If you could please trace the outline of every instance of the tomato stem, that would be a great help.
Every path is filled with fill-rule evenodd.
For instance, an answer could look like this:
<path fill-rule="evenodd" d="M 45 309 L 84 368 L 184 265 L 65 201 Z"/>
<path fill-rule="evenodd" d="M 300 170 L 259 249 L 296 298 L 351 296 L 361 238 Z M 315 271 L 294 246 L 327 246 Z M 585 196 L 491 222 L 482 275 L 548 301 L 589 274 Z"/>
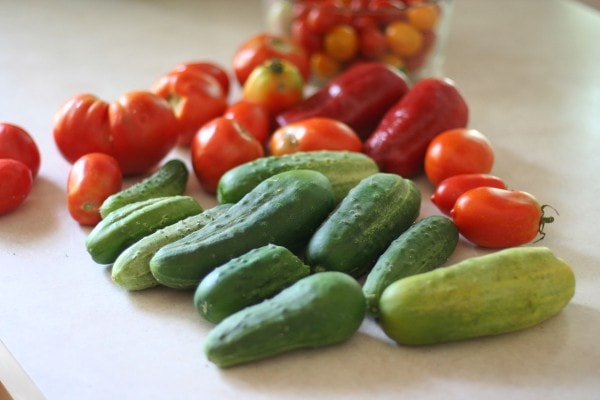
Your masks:
<path fill-rule="evenodd" d="M 547 204 L 545 204 L 541 206 L 541 208 L 542 214 L 540 218 L 539 227 L 538 231 L 541 236 L 539 239 L 534 242 L 535 243 L 539 242 L 539 241 L 543 240 L 546 234 L 544 231 L 544 228 L 546 224 L 554 222 L 555 217 L 551 216 L 547 216 L 545 212 L 545 208 L 550 208 L 552 210 L 558 215 L 559 215 L 558 211 L 553 207 Z"/>

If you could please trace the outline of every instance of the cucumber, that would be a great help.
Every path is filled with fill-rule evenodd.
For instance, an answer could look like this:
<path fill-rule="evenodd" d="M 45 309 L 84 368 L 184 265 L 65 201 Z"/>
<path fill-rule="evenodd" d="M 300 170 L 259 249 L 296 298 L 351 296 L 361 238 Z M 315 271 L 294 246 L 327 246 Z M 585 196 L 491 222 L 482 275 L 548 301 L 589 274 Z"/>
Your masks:
<path fill-rule="evenodd" d="M 244 309 L 224 319 L 209 332 L 204 343 L 204 350 L 208 359 L 220 367 L 224 368 L 269 357 L 296 349 L 330 345 L 343 342 L 351 338 L 361 325 L 365 315 L 366 303 L 358 282 L 347 274 L 332 271 L 318 273 L 301 279 L 272 298 Z"/>
<path fill-rule="evenodd" d="M 185 192 L 189 173 L 187 167 L 181 160 L 173 159 L 164 164 L 160 169 L 150 176 L 143 180 L 131 186 L 108 197 L 102 204 L 100 208 L 100 213 L 103 219 L 111 212 L 128 204 L 152 198 L 181 195 Z"/>
<path fill-rule="evenodd" d="M 163 285 L 175 288 L 195 288 L 203 277 L 218 266 L 253 249 L 270 243 L 291 248 L 304 245 L 312 233 L 331 211 L 334 206 L 334 197 L 331 185 L 327 178 L 319 172 L 308 170 L 292 170 L 275 175 L 263 181 L 225 213 L 201 229 L 177 241 L 163 247 L 152 257 L 150 265 L 152 274 Z"/>
<path fill-rule="evenodd" d="M 195 307 L 200 315 L 210 322 L 217 323 L 226 317 L 244 308 L 262 301 L 273 296 L 300 279 L 309 275 L 310 269 L 295 255 L 285 247 L 269 244 L 262 247 L 251 250 L 243 255 L 235 258 L 213 270 L 202 280 L 195 291 L 194 300 Z"/>
<path fill-rule="evenodd" d="M 100 264 L 109 264 L 114 262 L 122 251 L 137 241 L 159 229 L 169 225 L 189 216 L 202 212 L 202 208 L 196 200 L 188 196 L 170 196 L 166 197 L 155 198 L 127 205 L 112 212 L 92 229 L 86 239 L 86 247 L 93 260 Z"/>
<path fill-rule="evenodd" d="M 159 284 L 150 271 L 150 261 L 153 255 L 162 247 L 167 244 L 175 241 L 199 229 L 207 224 L 229 208 L 230 204 L 221 204 L 206 210 L 198 214 L 192 215 L 166 227 L 158 230 L 151 234 L 139 240 L 126 249 L 118 256 L 113 265 L 111 273 L 112 280 L 121 287 L 132 291 L 145 289 L 153 287 Z"/>
<path fill-rule="evenodd" d="M 459 232 L 453 221 L 448 218 L 438 215 L 434 215 L 425 218 L 417 222 L 392 242 L 382 255 L 378 259 L 375 265 L 368 275 L 363 286 L 363 292 L 367 300 L 368 312 L 372 315 L 377 316 L 380 297 L 384 289 L 392 283 L 403 278 L 432 270 L 439 267 L 445 263 L 455 250 L 459 239 Z"/>
<path fill-rule="evenodd" d="M 575 276 L 568 264 L 556 256 L 547 247 L 516 247 L 481 256 L 470 258 L 450 266 L 398 280 L 384 290 L 379 303 L 381 326 L 388 337 L 403 345 L 425 345 L 507 333 L 531 327 L 555 315 L 568 304 L 575 292 Z"/>
<path fill-rule="evenodd" d="M 306 262 L 316 271 L 328 270 L 345 272 L 357 278 L 369 271 L 377 259 L 394 239 L 411 226 L 420 213 L 421 195 L 415 183 L 396 174 L 376 173 L 362 180 L 353 188 L 310 239 L 306 251 Z"/>
<path fill-rule="evenodd" d="M 334 151 L 325 150 L 319 151 L 299 152 L 287 155 L 262 157 L 233 168 L 224 174 L 219 181 L 217 191 L 217 200 L 221 203 L 234 203 L 238 201 L 263 180 L 278 173 L 290 170 L 302 169 L 315 170 L 325 174 L 331 183 L 335 194 L 336 204 L 363 178 L 378 172 L 378 166 L 374 161 L 362 153 L 345 151 Z"/>

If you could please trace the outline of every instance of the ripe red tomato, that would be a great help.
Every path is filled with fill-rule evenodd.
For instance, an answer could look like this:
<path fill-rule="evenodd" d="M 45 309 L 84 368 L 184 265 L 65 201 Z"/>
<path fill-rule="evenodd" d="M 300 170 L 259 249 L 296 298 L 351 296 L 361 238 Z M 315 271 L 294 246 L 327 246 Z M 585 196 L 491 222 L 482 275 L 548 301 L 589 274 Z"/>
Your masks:
<path fill-rule="evenodd" d="M 220 65 L 212 62 L 204 61 L 196 61 L 194 62 L 189 62 L 180 64 L 173 68 L 171 72 L 195 71 L 209 74 L 218 81 L 222 89 L 224 96 L 228 97 L 230 89 L 230 77 L 226 70 Z"/>
<path fill-rule="evenodd" d="M 467 239 L 477 245 L 490 248 L 502 248 L 522 245 L 530 242 L 535 239 L 538 233 L 543 233 L 542 229 L 545 224 L 553 221 L 553 217 L 544 216 L 544 209 L 533 195 L 526 192 L 501 189 L 490 187 L 479 187 L 468 191 L 458 198 L 450 214 L 461 234 Z"/>
<path fill-rule="evenodd" d="M 260 104 L 242 99 L 230 105 L 223 115 L 226 118 L 232 119 L 238 122 L 262 144 L 266 143 L 270 133 L 270 115 L 264 106 Z"/>
<path fill-rule="evenodd" d="M 446 131 L 435 136 L 428 146 L 425 157 L 425 172 L 429 180 L 434 186 L 437 185 L 446 178 L 454 175 L 470 173 L 490 173 L 494 162 L 494 152 L 490 141 L 480 132 L 474 129 L 459 128 Z"/>
<path fill-rule="evenodd" d="M 205 124 L 194 137 L 191 144 L 191 156 L 194 172 L 201 186 L 209 193 L 215 193 L 218 182 L 222 175 L 230 169 L 241 164 L 264 156 L 264 149 L 261 143 L 256 139 L 236 121 L 225 117 L 219 117 Z"/>
<path fill-rule="evenodd" d="M 17 160 L 22 162 L 30 168 L 34 179 L 39 171 L 41 158 L 37 145 L 29 133 L 22 128 L 13 124 L 4 122 L 0 124 L 0 159 L 8 158 Z"/>
<path fill-rule="evenodd" d="M 484 186 L 505 189 L 507 188 L 505 182 L 499 177 L 488 174 L 462 174 L 449 177 L 443 180 L 435 189 L 431 197 L 432 203 L 436 205 L 440 211 L 449 216 L 450 212 L 459 196 L 471 189 Z"/>
<path fill-rule="evenodd" d="M 122 174 L 119 164 L 115 158 L 104 153 L 88 153 L 77 160 L 72 166 L 68 176 L 67 185 L 67 200 L 68 210 L 73 219 L 74 219 L 82 225 L 91 226 L 95 225 L 102 219 L 99 211 L 100 207 L 106 198 L 120 190 L 122 185 Z"/>
<path fill-rule="evenodd" d="M 0 214 L 4 214 L 15 210 L 23 203 L 30 193 L 33 183 L 33 177 L 30 168 L 22 162 L 14 159 L 0 159 Z"/>
<path fill-rule="evenodd" d="M 304 80 L 308 80 L 310 72 L 309 65 L 308 56 L 303 48 L 286 36 L 282 36 L 269 33 L 261 33 L 250 38 L 241 45 L 236 51 L 233 58 L 233 71 L 240 85 L 244 85 L 246 80 L 254 69 L 269 60 L 275 58 L 288 61 L 297 67 Z"/>
<path fill-rule="evenodd" d="M 359 152 L 362 150 L 362 142 L 356 132 L 347 125 L 335 119 L 319 117 L 314 117 L 288 124 L 279 128 L 274 132 L 269 141 L 269 150 L 271 155 L 279 155 L 292 153 L 300 151 L 329 150 L 343 150 Z"/>

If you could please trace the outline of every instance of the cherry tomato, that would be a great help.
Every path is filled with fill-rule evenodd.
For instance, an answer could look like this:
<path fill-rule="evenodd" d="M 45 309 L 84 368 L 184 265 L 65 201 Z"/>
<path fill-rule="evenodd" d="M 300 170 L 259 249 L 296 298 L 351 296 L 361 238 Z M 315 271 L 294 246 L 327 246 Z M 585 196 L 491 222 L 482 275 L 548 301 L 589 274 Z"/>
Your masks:
<path fill-rule="evenodd" d="M 310 63 L 312 75 L 316 80 L 320 80 L 325 82 L 339 74 L 342 69 L 342 64 L 327 54 L 323 52 L 316 52 L 311 55 L 310 59 Z"/>
<path fill-rule="evenodd" d="M 33 178 L 31 170 L 28 166 L 19 160 L 6 158 L 8 159 L 0 159 L 0 214 L 8 213 L 15 210 L 23 203 L 30 193 L 33 183 Z"/>
<path fill-rule="evenodd" d="M 311 7 L 305 17 L 307 23 L 307 27 L 312 31 L 316 33 L 322 34 L 328 31 L 336 25 L 345 24 L 350 22 L 350 16 L 341 10 L 335 0 L 323 0 L 316 7 Z"/>
<path fill-rule="evenodd" d="M 496 176 L 487 174 L 462 174 L 449 177 L 443 180 L 435 189 L 431 197 L 432 203 L 436 205 L 438 209 L 448 216 L 459 196 L 471 189 L 484 186 L 505 189 L 507 188 L 505 182 L 500 178 Z"/>
<path fill-rule="evenodd" d="M 362 150 L 362 142 L 357 133 L 347 125 L 335 119 L 319 117 L 313 117 L 289 124 L 279 128 L 274 132 L 269 141 L 269 150 L 272 155 L 279 155 L 292 153 L 300 151 L 327 150 L 343 150 L 359 152 Z"/>
<path fill-rule="evenodd" d="M 400 56 L 411 56 L 420 51 L 423 45 L 423 38 L 420 32 L 412 26 L 402 21 L 391 22 L 386 28 L 385 32 L 387 43 L 392 52 Z"/>
<path fill-rule="evenodd" d="M 406 13 L 409 24 L 421 31 L 432 31 L 438 23 L 440 9 L 434 5 L 422 5 L 420 6 L 412 7 L 408 8 Z"/>
<path fill-rule="evenodd" d="M 212 62 L 204 61 L 197 61 L 193 62 L 189 62 L 180 64 L 173 68 L 170 72 L 196 71 L 208 74 L 217 80 L 221 87 L 223 93 L 225 97 L 228 97 L 230 90 L 230 77 L 226 70 L 220 65 Z"/>
<path fill-rule="evenodd" d="M 34 179 L 39 171 L 41 158 L 37 145 L 27 131 L 20 127 L 9 123 L 4 122 L 0 124 L 0 159 L 8 158 L 17 160 L 22 162 L 30 168 Z"/>
<path fill-rule="evenodd" d="M 425 172 L 430 182 L 434 185 L 436 185 L 446 178 L 455 175 L 469 173 L 490 173 L 494 162 L 494 152 L 491 143 L 483 134 L 476 130 L 472 129 L 461 128 L 459 129 L 452 129 L 441 133 L 435 137 L 428 146 L 425 157 Z"/>
<path fill-rule="evenodd" d="M 67 183 L 67 200 L 68 210 L 73 219 L 82 225 L 91 226 L 95 225 L 102 219 L 99 211 L 100 207 L 106 198 L 120 190 L 122 186 L 122 173 L 119 164 L 115 158 L 104 153 L 88 153 L 77 160 L 72 166 L 69 173 Z"/>
<path fill-rule="evenodd" d="M 254 137 L 262 144 L 266 143 L 270 133 L 270 117 L 268 112 L 265 107 L 257 103 L 242 99 L 229 106 L 223 115 L 226 118 L 232 119 L 238 122 Z"/>
<path fill-rule="evenodd" d="M 351 25 L 345 24 L 341 24 L 335 26 L 326 33 L 323 40 L 324 51 L 334 59 L 340 62 L 348 61 L 352 59 L 356 56 L 359 46 L 359 37 L 355 29 Z"/>
<path fill-rule="evenodd" d="M 489 248 L 502 248 L 522 245 L 533 241 L 539 233 L 543 233 L 543 228 L 546 223 L 553 222 L 553 217 L 544 216 L 544 209 L 533 195 L 522 191 L 514 191 L 490 187 L 479 187 L 467 191 L 458 198 L 450 214 L 460 233 L 467 239 L 477 245 Z"/>
<path fill-rule="evenodd" d="M 193 138 L 191 146 L 191 156 L 194 172 L 201 186 L 209 193 L 215 193 L 219 180 L 224 173 L 236 166 L 263 156 L 264 149 L 261 143 L 257 140 L 236 121 L 225 117 L 219 117 L 205 124 Z"/>

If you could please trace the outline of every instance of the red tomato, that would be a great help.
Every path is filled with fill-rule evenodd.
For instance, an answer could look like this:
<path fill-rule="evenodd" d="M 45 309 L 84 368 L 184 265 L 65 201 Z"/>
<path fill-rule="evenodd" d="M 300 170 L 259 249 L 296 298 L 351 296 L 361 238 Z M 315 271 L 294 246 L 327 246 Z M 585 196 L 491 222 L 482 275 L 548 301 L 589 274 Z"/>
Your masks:
<path fill-rule="evenodd" d="M 487 174 L 462 174 L 449 177 L 443 180 L 435 189 L 430 199 L 444 214 L 449 215 L 451 210 L 459 196 L 471 189 L 484 186 L 505 189 L 507 188 L 505 183 L 501 178 Z"/>
<path fill-rule="evenodd" d="M 242 99 L 230 105 L 223 115 L 226 118 L 233 119 L 239 123 L 253 136 L 262 144 L 266 143 L 270 133 L 270 117 L 268 112 L 265 107 L 257 103 Z"/>
<path fill-rule="evenodd" d="M 458 198 L 450 214 L 461 234 L 467 239 L 477 245 L 490 248 L 502 248 L 522 245 L 531 242 L 539 233 L 543 233 L 544 224 L 552 222 L 554 217 L 544 216 L 544 206 L 541 206 L 535 197 L 528 193 L 520 191 L 514 191 L 489 187 L 479 187 L 467 191 Z"/>
<path fill-rule="evenodd" d="M 298 121 L 281 127 L 274 132 L 269 141 L 269 150 L 271 154 L 276 155 L 288 154 L 300 151 L 327 150 L 343 150 L 359 152 L 362 150 L 362 142 L 356 132 L 347 125 L 335 119 L 318 117 L 314 117 Z"/>
<path fill-rule="evenodd" d="M 0 214 L 8 213 L 18 208 L 25 200 L 28 196 L 31 190 L 33 182 L 32 172 L 28 166 L 22 162 L 14 159 L 0 159 Z"/>
<path fill-rule="evenodd" d="M 344 12 L 334 0 L 324 0 L 314 7 L 311 7 L 305 17 L 308 29 L 316 33 L 323 34 L 332 28 L 336 25 L 349 23 L 351 18 L 349 14 Z"/>
<path fill-rule="evenodd" d="M 295 65 L 305 81 L 308 79 L 310 71 L 308 57 L 304 49 L 288 37 L 276 35 L 268 33 L 262 33 L 252 37 L 242 44 L 236 51 L 233 58 L 233 71 L 239 83 L 243 85 L 253 70 L 260 65 L 271 59 L 276 58 L 287 61 Z"/>
<path fill-rule="evenodd" d="M 164 75 L 155 82 L 151 90 L 159 96 L 167 100 L 171 105 L 179 126 L 178 140 L 180 144 L 188 146 L 196 132 L 206 123 L 214 118 L 221 116 L 227 106 L 227 97 L 219 81 L 211 75 L 200 70 L 200 67 L 185 66 Z"/>
<path fill-rule="evenodd" d="M 199 72 L 206 73 L 210 75 L 217 80 L 221 87 L 223 93 L 225 97 L 228 97 L 230 89 L 230 79 L 229 75 L 225 69 L 221 66 L 217 64 L 212 62 L 202 61 L 198 61 L 194 62 L 191 62 L 180 64 L 173 68 L 170 72 L 196 71 Z"/>
<path fill-rule="evenodd" d="M 0 124 L 0 159 L 8 158 L 17 160 L 22 162 L 30 168 L 33 178 L 37 176 L 40 166 L 40 155 L 39 150 L 35 142 L 28 132 L 18 126 L 5 122 Z"/>
<path fill-rule="evenodd" d="M 494 162 L 494 152 L 490 142 L 483 134 L 474 129 L 459 128 L 461 129 L 452 129 L 441 133 L 434 137 L 428 146 L 425 157 L 425 172 L 429 180 L 434 186 L 439 184 L 443 180 L 448 177 L 455 175 L 470 173 L 490 173 Z"/>
<path fill-rule="evenodd" d="M 68 210 L 73 219 L 74 219 L 82 225 L 91 226 L 95 225 L 102 219 L 99 211 L 100 207 L 106 198 L 120 190 L 122 186 L 122 174 L 119 164 L 115 158 L 109 155 L 102 153 L 88 153 L 77 160 L 72 166 L 68 176 L 67 185 L 67 200 Z"/>
<path fill-rule="evenodd" d="M 215 193 L 218 182 L 222 175 L 230 169 L 241 164 L 264 156 L 264 149 L 261 143 L 257 140 L 236 121 L 223 117 L 219 117 L 205 124 L 194 137 L 191 146 L 191 156 L 194 172 L 201 186 L 209 193 Z"/>

